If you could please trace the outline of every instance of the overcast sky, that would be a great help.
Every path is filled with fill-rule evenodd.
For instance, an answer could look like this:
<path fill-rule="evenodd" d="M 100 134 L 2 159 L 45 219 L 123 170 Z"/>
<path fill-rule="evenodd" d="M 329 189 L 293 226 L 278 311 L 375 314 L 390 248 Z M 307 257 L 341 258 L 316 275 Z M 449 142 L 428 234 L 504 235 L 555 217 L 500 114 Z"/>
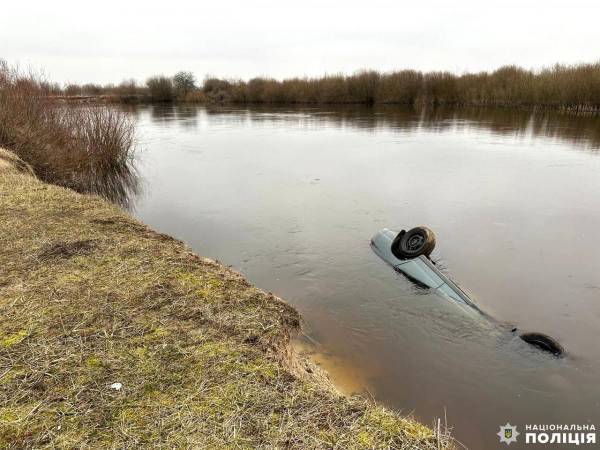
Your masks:
<path fill-rule="evenodd" d="M 7 0 L 0 6 L 0 57 L 12 63 L 44 69 L 49 78 L 61 82 L 119 82 L 126 78 L 143 80 L 157 72 L 170 75 L 179 70 L 191 70 L 199 80 L 207 74 L 230 78 L 310 76 L 341 72 L 350 73 L 365 67 L 385 71 L 404 68 L 427 70 L 450 70 L 456 72 L 487 70 L 513 63 L 529 68 L 538 68 L 558 62 L 569 63 L 600 61 L 600 5 L 599 1 L 478 1 L 412 2 L 371 0 L 233 1 L 222 0 L 202 1 L 147 1 L 107 0 L 94 2 L 57 0 L 36 2 Z"/>

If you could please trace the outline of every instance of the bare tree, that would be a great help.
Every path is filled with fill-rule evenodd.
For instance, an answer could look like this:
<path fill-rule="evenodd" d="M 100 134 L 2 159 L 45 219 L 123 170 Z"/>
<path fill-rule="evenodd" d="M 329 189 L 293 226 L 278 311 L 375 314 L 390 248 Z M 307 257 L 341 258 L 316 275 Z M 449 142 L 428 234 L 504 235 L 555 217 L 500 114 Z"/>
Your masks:
<path fill-rule="evenodd" d="M 194 76 L 192 72 L 184 71 L 180 71 L 174 75 L 173 80 L 175 91 L 178 98 L 182 99 L 186 97 L 186 95 L 196 89 L 196 81 Z"/>

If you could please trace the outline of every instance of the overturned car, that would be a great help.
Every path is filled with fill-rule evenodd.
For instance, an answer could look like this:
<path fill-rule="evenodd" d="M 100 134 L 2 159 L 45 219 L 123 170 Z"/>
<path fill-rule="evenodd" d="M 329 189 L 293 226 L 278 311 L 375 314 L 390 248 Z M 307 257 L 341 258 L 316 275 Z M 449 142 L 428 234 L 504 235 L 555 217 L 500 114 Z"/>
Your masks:
<path fill-rule="evenodd" d="M 442 297 L 455 302 L 469 311 L 487 316 L 455 282 L 441 272 L 429 258 L 435 247 L 436 241 L 435 234 L 427 227 L 419 226 L 406 231 L 395 232 L 386 228 L 376 233 L 371 240 L 371 246 L 374 252 L 396 270 L 420 287 L 430 289 Z M 522 340 L 539 349 L 557 356 L 563 355 L 564 351 L 558 342 L 545 334 L 527 332 L 519 335 Z M 511 332 L 517 332 L 517 328 L 513 328 Z"/>

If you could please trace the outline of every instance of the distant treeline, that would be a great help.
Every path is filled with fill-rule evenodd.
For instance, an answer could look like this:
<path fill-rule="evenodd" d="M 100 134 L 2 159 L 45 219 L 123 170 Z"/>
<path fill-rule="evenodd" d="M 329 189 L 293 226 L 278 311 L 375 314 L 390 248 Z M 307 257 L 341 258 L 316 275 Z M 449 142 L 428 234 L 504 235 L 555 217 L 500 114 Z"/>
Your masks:
<path fill-rule="evenodd" d="M 173 77 L 153 76 L 142 85 L 133 80 L 127 80 L 118 85 L 101 86 L 92 84 L 78 85 L 70 84 L 61 89 L 56 85 L 48 87 L 56 94 L 70 97 L 83 96 L 107 96 L 122 102 L 137 101 L 190 101 L 215 103 L 264 104 L 364 104 L 451 105 L 528 107 L 582 111 L 600 111 L 600 62 L 591 64 L 558 65 L 538 71 L 528 70 L 515 66 L 506 66 L 492 72 L 467 73 L 459 75 L 448 72 L 423 72 L 412 70 L 404 70 L 387 73 L 372 71 L 362 71 L 352 75 L 329 75 L 318 78 L 296 78 L 281 80 L 266 78 L 254 78 L 247 81 L 207 77 L 201 86 L 197 86 L 194 76 L 191 72 L 180 72 Z"/>
<path fill-rule="evenodd" d="M 76 84 L 70 83 L 62 87 L 56 83 L 45 83 L 43 87 L 49 95 L 78 99 L 90 97 L 95 98 L 100 97 L 110 101 L 118 101 L 124 103 L 149 102 L 171 102 L 175 101 L 198 102 L 204 102 L 202 89 L 197 86 L 195 77 L 191 72 L 181 71 L 171 77 L 163 75 L 156 75 L 146 80 L 145 84 L 140 84 L 134 79 L 125 80 L 117 85 L 110 84 L 102 85 L 90 83 L 84 84 Z"/>
<path fill-rule="evenodd" d="M 389 73 L 380 73 L 373 71 L 364 71 L 350 76 L 336 75 L 317 78 L 297 78 L 280 81 L 272 79 L 256 78 L 247 81 L 231 81 L 213 78 L 205 80 L 203 88 L 205 96 L 209 101 L 240 103 L 278 103 L 282 104 L 305 103 L 325 104 L 333 103 L 440 105 L 517 106 L 593 110 L 600 110 L 600 63 L 569 66 L 559 65 L 536 72 L 515 66 L 507 66 L 490 73 L 484 72 L 459 75 L 447 72 L 425 72 L 406 70 Z"/>

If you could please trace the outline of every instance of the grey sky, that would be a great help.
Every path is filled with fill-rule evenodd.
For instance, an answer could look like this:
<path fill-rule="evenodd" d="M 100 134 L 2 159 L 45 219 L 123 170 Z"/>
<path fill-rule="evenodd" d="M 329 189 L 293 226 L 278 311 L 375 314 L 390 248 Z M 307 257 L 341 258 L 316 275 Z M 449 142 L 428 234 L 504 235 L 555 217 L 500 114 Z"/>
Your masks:
<path fill-rule="evenodd" d="M 404 68 L 461 72 L 492 69 L 502 65 L 515 63 L 531 69 L 559 62 L 572 63 L 600 61 L 600 5 L 597 1 L 510 1 L 492 2 L 457 0 L 444 2 L 360 1 L 349 0 L 257 1 L 142 1 L 108 0 L 93 2 L 60 0 L 35 2 L 6 0 L 0 9 L 0 57 L 21 65 L 44 69 L 51 79 L 61 82 L 119 82 L 126 78 L 142 80 L 156 73 L 172 74 L 179 70 L 192 70 L 200 80 L 207 74 L 223 77 L 249 78 L 261 74 L 275 77 L 310 76 L 341 72 L 350 73 L 365 67 L 385 71 Z"/>

